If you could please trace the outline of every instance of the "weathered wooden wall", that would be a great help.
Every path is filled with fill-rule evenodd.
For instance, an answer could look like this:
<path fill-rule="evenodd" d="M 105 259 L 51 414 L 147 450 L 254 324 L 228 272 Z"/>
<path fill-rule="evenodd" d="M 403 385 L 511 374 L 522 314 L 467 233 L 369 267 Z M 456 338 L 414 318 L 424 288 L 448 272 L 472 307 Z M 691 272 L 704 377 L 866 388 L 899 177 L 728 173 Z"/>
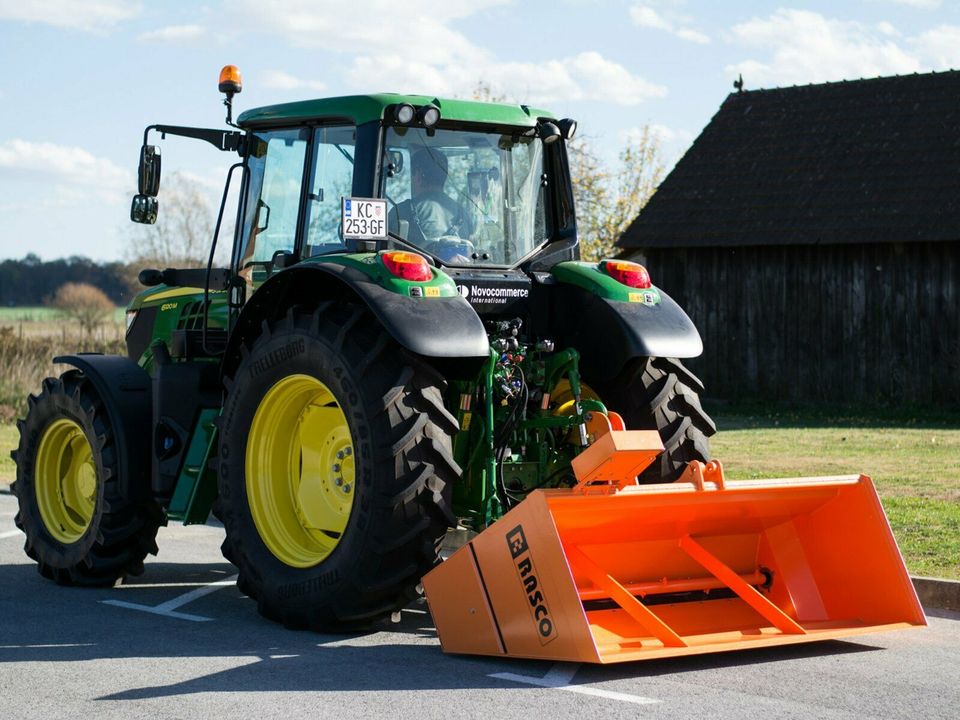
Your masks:
<path fill-rule="evenodd" d="M 960 242 L 827 246 L 769 246 L 742 248 L 697 248 L 649 250 L 643 258 L 655 283 L 686 309 L 704 337 L 704 356 L 688 363 L 707 385 L 707 396 L 720 398 L 947 405 L 960 403 Z"/>

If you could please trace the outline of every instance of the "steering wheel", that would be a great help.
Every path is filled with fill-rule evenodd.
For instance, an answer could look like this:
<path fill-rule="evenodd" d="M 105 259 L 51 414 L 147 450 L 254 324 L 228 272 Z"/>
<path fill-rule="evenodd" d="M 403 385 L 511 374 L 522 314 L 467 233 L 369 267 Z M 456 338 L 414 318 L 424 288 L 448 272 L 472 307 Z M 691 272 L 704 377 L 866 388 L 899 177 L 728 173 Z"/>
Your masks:
<path fill-rule="evenodd" d="M 424 249 L 441 260 L 447 262 L 454 261 L 455 258 L 460 257 L 465 259 L 469 262 L 475 252 L 475 246 L 471 241 L 461 238 L 455 235 L 443 235 L 425 245 Z"/>

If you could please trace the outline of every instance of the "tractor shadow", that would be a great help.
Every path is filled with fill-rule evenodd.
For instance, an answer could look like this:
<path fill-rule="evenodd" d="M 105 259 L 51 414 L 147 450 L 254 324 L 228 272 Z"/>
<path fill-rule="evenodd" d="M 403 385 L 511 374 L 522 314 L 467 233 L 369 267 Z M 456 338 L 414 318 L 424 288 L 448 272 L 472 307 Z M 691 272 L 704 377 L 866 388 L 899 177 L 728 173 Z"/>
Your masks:
<path fill-rule="evenodd" d="M 0 565 L 0 663 L 82 662 L 103 659 L 200 659 L 197 676 L 179 682 L 126 688 L 97 698 L 112 701 L 170 697 L 210 692 L 296 692 L 391 691 L 536 688 L 489 677 L 493 673 L 509 672 L 541 679 L 554 663 L 443 655 L 429 612 L 422 600 L 402 612 L 400 623 L 384 623 L 368 633 L 349 635 L 320 634 L 289 630 L 260 618 L 253 603 L 231 585 L 181 609 L 213 618 L 208 622 L 190 622 L 103 604 L 104 599 L 119 599 L 143 605 L 158 605 L 194 588 L 234 576 L 235 568 L 227 563 L 192 564 L 153 562 L 149 574 L 118 588 L 92 589 L 59 587 L 40 577 L 32 563 Z M 880 648 L 850 641 L 826 641 L 818 643 L 650 661 L 614 666 L 581 666 L 574 681 L 578 684 L 705 672 L 827 656 L 868 652 Z M 137 683 L 135 674 L 120 682 Z M 204 673 L 211 665 L 222 669 Z"/>

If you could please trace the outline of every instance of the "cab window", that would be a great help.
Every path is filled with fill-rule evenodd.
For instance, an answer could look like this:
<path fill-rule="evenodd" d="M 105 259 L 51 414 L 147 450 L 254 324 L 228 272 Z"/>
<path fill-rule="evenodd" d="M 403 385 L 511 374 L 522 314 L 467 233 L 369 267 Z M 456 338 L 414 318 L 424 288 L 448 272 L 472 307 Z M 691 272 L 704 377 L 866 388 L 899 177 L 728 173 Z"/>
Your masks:
<path fill-rule="evenodd" d="M 313 157 L 306 206 L 304 257 L 344 250 L 344 245 L 340 227 L 341 199 L 352 195 L 356 133 L 353 125 L 319 127 L 314 132 Z"/>
<path fill-rule="evenodd" d="M 248 156 L 249 181 L 240 246 L 237 259 L 238 273 L 246 280 L 248 287 L 258 285 L 271 272 L 273 256 L 279 251 L 290 252 L 294 250 L 305 159 L 309 132 L 306 128 L 255 133 L 250 136 L 251 147 Z"/>

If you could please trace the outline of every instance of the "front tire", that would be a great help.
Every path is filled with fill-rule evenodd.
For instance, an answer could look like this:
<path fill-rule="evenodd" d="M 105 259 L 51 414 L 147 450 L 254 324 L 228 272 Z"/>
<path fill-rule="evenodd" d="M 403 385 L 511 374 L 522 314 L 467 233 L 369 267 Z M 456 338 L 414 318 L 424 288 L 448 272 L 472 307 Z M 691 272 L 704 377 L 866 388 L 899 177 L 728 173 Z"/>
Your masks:
<path fill-rule="evenodd" d="M 289 627 L 322 630 L 354 629 L 395 612 L 415 598 L 420 577 L 437 563 L 439 544 L 451 522 L 450 492 L 460 470 L 452 457 L 452 438 L 459 426 L 442 404 L 443 379 L 421 361 L 405 354 L 366 311 L 351 305 L 330 305 L 313 313 L 291 311 L 284 320 L 267 324 L 230 379 L 223 412 L 219 467 L 219 508 L 227 532 L 223 554 L 239 568 L 238 587 L 257 601 L 260 613 Z"/>
<path fill-rule="evenodd" d="M 58 378 L 45 379 L 39 397 L 30 396 L 27 418 L 19 423 L 20 443 L 13 456 L 18 468 L 13 490 L 20 504 L 15 523 L 26 535 L 25 552 L 37 562 L 39 573 L 62 585 L 111 586 L 125 576 L 142 574 L 145 555 L 158 553 L 155 538 L 164 517 L 159 507 L 134 489 L 126 488 L 120 475 L 116 437 L 111 418 L 92 384 L 79 371 L 70 371 Z"/>

